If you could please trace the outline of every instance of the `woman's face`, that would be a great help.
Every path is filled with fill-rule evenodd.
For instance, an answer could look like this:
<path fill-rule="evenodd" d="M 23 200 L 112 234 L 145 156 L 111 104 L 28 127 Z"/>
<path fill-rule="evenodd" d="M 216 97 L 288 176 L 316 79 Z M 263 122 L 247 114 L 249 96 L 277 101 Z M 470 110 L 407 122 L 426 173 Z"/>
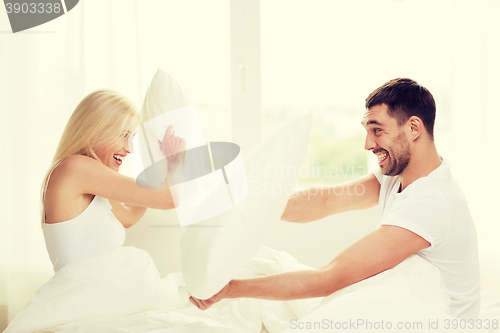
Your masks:
<path fill-rule="evenodd" d="M 97 156 L 101 159 L 102 163 L 107 166 L 116 171 L 118 171 L 124 160 L 127 155 L 133 153 L 133 149 L 134 151 L 132 140 L 134 135 L 137 133 L 138 129 L 131 132 L 127 131 L 120 136 L 120 140 L 112 146 L 106 147 L 100 151 L 96 151 Z"/>

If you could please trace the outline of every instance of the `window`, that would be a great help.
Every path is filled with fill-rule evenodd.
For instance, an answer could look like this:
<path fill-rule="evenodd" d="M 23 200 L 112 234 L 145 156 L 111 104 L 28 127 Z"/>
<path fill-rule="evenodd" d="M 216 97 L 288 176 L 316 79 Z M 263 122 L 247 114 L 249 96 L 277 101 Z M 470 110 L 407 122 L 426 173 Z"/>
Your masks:
<path fill-rule="evenodd" d="M 137 1 L 139 55 L 142 67 L 140 68 L 142 91 L 146 91 L 157 68 L 160 67 L 171 74 L 178 82 L 189 100 L 196 105 L 207 141 L 230 141 L 230 118 L 229 103 L 230 99 L 229 72 L 230 53 L 229 48 L 229 0 L 206 1 L 202 0 L 188 0 L 184 1 L 170 0 L 150 0 L 148 1 Z"/>
<path fill-rule="evenodd" d="M 449 95 L 451 76 L 451 58 L 452 26 L 451 1 L 384 1 L 380 0 L 336 1 L 325 0 L 303 1 L 274 0 L 261 2 L 262 105 L 263 135 L 291 120 L 295 115 L 312 111 L 314 116 L 310 146 L 300 174 L 299 184 L 332 184 L 351 180 L 369 172 L 372 165 L 376 164 L 375 158 L 364 150 L 365 130 L 360 124 L 364 111 L 364 101 L 371 91 L 390 79 L 398 77 L 409 77 L 418 81 L 433 93 L 438 105 L 437 133 L 444 134 L 448 124 L 439 120 L 448 118 L 449 106 L 444 102 Z"/>

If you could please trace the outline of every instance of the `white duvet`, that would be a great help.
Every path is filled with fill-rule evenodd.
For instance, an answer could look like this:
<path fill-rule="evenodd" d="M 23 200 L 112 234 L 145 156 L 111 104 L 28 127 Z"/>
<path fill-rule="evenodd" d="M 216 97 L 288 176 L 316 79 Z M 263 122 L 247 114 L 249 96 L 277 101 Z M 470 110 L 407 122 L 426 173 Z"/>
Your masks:
<path fill-rule="evenodd" d="M 323 325 L 318 331 L 342 331 L 325 329 L 327 322 L 334 326 L 353 320 L 405 322 L 419 320 L 423 321 L 423 332 L 431 320 L 448 318 L 448 298 L 438 270 L 417 255 L 412 255 L 395 267 L 323 298 L 289 301 L 274 301 L 244 298 L 239 299 L 223 300 L 206 311 L 201 311 L 188 301 L 189 294 L 180 273 L 173 273 L 161 279 L 148 252 L 132 247 L 122 247 L 112 253 L 81 260 L 64 266 L 43 286 L 33 296 L 31 300 L 10 325 L 5 332 L 171 332 L 277 332 L 316 331 L 308 328 L 319 323 Z M 244 278 L 312 268 L 300 264 L 289 254 L 263 247 L 236 277 Z M 357 327 L 360 332 L 369 330 Z"/>

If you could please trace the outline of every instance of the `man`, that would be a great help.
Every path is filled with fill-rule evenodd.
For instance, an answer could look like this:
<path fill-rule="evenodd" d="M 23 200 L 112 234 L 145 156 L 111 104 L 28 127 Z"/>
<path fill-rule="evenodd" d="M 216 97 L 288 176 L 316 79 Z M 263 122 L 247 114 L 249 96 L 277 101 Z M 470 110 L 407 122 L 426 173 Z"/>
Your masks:
<path fill-rule="evenodd" d="M 377 156 L 379 167 L 374 173 L 347 184 L 335 185 L 351 187 L 350 191 L 319 191 L 315 189 L 308 193 L 298 193 L 291 197 L 281 219 L 292 222 L 309 222 L 345 211 L 369 208 L 379 204 L 381 218 L 377 229 L 343 251 L 328 265 L 318 270 L 298 271 L 249 279 L 233 280 L 218 293 L 208 300 L 189 299 L 203 311 L 223 298 L 249 297 L 277 300 L 287 300 L 327 296 L 340 289 L 393 267 L 415 252 L 439 269 L 451 300 L 450 307 L 451 315 L 460 318 L 478 318 L 480 302 L 480 282 L 476 231 L 463 194 L 451 175 L 448 162 L 439 156 L 434 143 L 433 132 L 436 108 L 433 96 L 427 89 L 410 79 L 393 79 L 371 93 L 366 100 L 366 112 L 361 123 L 367 131 L 365 147 Z M 363 196 L 349 196 L 360 183 L 365 189 Z"/>

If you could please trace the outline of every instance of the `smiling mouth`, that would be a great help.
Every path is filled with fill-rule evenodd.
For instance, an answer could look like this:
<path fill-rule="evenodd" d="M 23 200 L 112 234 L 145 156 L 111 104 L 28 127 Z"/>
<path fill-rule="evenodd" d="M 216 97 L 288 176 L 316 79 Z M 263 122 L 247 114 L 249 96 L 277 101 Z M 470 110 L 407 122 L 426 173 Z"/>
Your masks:
<path fill-rule="evenodd" d="M 388 153 L 386 152 L 381 152 L 383 153 L 376 154 L 379 165 L 383 164 L 386 160 L 388 156 Z"/>
<path fill-rule="evenodd" d="M 118 165 L 122 165 L 124 157 L 125 156 L 115 155 L 117 154 L 113 155 L 113 157 L 115 160 L 115 161 Z"/>

